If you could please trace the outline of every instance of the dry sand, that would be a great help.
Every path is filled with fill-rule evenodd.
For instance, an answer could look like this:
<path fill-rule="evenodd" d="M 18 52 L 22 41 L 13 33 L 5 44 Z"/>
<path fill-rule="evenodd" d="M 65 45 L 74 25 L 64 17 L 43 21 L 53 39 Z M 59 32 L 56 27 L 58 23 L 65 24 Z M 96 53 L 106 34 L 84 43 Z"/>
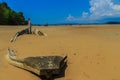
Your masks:
<path fill-rule="evenodd" d="M 87 26 L 89 25 L 81 26 L 83 25 L 79 26 L 68 26 L 54 27 L 56 26 L 50 27 L 35 27 L 38 29 L 46 33 L 47 33 L 48 37 L 41 37 L 33 35 L 25 35 L 18 37 L 16 41 L 14 43 L 10 43 L 11 38 L 16 32 L 21 30 L 25 28 L 25 26 L 0 26 L 0 80 L 40 80 L 40 78 L 34 75 L 29 72 L 13 66 L 9 64 L 5 58 L 5 56 L 7 53 L 8 46 L 9 47 L 15 50 L 16 54 L 20 57 L 24 58 L 25 57 L 31 56 L 52 55 L 68 55 L 68 66 L 65 72 L 65 77 L 58 78 L 55 80 L 120 80 L 120 30 L 120 25 L 103 25 L 99 26 L 95 25 Z"/>

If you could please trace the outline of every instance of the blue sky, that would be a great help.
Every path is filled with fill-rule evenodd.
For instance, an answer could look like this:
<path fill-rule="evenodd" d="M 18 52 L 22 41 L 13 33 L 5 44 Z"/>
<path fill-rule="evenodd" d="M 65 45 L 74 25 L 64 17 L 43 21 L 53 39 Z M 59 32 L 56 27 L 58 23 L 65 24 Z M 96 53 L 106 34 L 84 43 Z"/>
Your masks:
<path fill-rule="evenodd" d="M 19 12 L 19 11 L 23 12 L 24 15 L 26 19 L 29 18 L 31 18 L 31 22 L 34 24 L 42 24 L 49 23 L 47 24 L 58 23 L 100 23 L 108 21 L 120 21 L 120 0 L 1 0 L 1 2 L 3 1 L 7 2 L 8 5 L 14 10 Z"/>

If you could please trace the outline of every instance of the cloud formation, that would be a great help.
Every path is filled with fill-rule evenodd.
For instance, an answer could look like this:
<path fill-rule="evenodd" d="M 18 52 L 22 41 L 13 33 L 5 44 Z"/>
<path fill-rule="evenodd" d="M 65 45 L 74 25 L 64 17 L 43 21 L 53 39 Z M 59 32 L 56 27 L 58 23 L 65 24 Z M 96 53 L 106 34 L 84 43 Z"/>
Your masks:
<path fill-rule="evenodd" d="M 115 3 L 118 1 L 116 0 L 90 0 L 90 3 L 89 1 L 91 8 L 90 6 L 89 12 L 83 12 L 81 16 L 82 17 L 77 18 L 79 17 L 70 16 L 69 14 L 68 18 L 67 16 L 68 22 L 70 17 L 70 21 L 75 21 L 90 20 L 99 20 L 105 18 L 120 17 L 120 3 Z"/>
<path fill-rule="evenodd" d="M 79 17 L 75 17 L 70 14 L 68 16 L 66 19 L 66 21 L 79 21 L 88 20 L 89 14 L 87 12 L 83 12 L 82 14 L 83 15 Z"/>
<path fill-rule="evenodd" d="M 90 11 L 91 15 L 90 16 L 91 20 L 92 18 L 95 19 L 99 19 L 105 17 L 116 17 L 120 16 L 120 4 L 115 4 L 114 1 L 116 0 L 112 1 L 114 0 L 91 0 L 90 3 L 91 6 Z"/>
<path fill-rule="evenodd" d="M 75 21 L 75 17 L 70 14 L 69 14 L 67 18 L 66 17 L 66 21 Z"/>

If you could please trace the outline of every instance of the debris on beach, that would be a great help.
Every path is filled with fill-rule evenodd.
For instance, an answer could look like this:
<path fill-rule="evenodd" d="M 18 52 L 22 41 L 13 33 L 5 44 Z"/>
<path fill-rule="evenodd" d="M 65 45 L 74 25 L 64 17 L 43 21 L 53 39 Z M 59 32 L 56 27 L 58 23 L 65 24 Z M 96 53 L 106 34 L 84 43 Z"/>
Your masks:
<path fill-rule="evenodd" d="M 28 19 L 28 28 L 27 28 L 23 30 L 19 31 L 16 33 L 15 34 L 11 39 L 10 42 L 14 42 L 18 36 L 25 34 L 33 34 L 41 36 L 47 36 L 47 34 L 37 29 L 32 29 L 32 27 L 30 23 L 30 19 Z"/>
<path fill-rule="evenodd" d="M 8 49 L 8 53 L 7 57 L 6 57 L 10 64 L 14 65 L 15 66 L 26 70 L 36 74 L 36 75 L 40 76 L 44 76 L 47 80 L 51 79 L 53 75 L 60 75 L 65 67 L 67 66 L 67 56 L 62 57 L 60 56 L 41 56 L 33 57 L 29 57 L 22 59 L 18 58 L 14 52 L 14 50 Z"/>

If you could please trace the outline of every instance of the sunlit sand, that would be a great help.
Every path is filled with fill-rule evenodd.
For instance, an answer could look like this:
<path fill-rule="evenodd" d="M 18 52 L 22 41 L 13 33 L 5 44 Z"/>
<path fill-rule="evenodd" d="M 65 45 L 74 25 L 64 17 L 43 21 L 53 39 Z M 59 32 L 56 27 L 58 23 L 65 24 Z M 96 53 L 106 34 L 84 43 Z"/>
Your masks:
<path fill-rule="evenodd" d="M 9 64 L 5 57 L 7 53 L 7 49 L 10 48 L 14 49 L 17 55 L 22 58 L 33 56 L 37 56 L 56 55 L 67 55 L 68 57 L 68 61 L 67 66 L 64 77 L 58 78 L 55 80 L 120 80 L 120 29 L 120 25 L 84 25 L 85 26 L 81 25 L 77 26 L 64 26 L 38 27 L 34 27 L 36 28 L 47 34 L 47 36 L 27 35 L 23 35 L 18 37 L 15 42 L 11 43 L 10 40 L 15 33 L 27 27 L 25 26 L 0 26 L 0 80 L 39 80 L 41 79 L 37 76 L 29 72 L 13 66 Z"/>

